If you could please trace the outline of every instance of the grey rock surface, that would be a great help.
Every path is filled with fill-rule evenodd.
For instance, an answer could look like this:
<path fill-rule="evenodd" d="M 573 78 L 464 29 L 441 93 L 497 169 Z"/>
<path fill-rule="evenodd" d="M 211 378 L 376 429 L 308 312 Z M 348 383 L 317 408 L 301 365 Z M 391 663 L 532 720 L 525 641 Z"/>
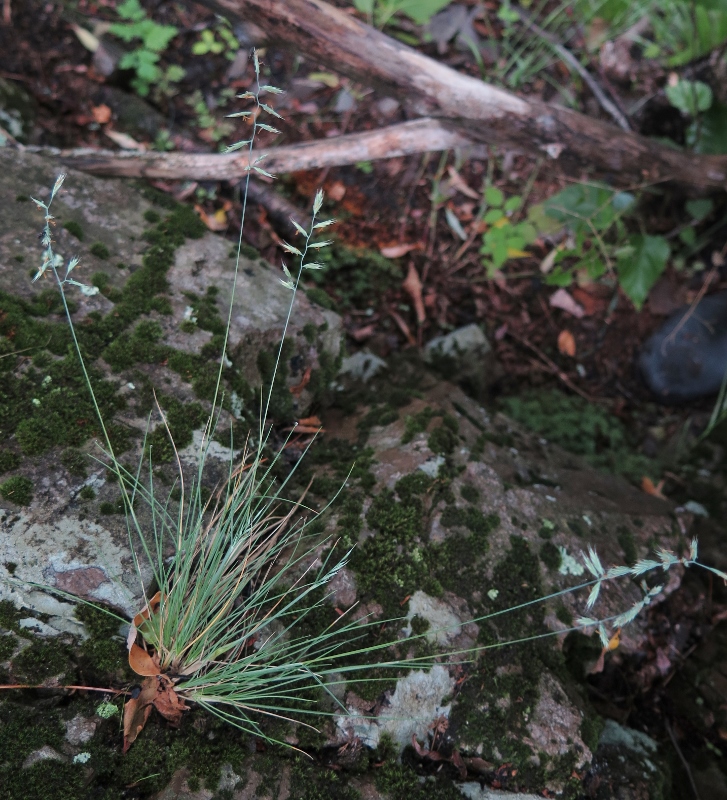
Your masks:
<path fill-rule="evenodd" d="M 0 445 L 17 453 L 21 463 L 0 477 L 0 483 L 17 476 L 33 481 L 33 500 L 29 506 L 14 505 L 11 495 L 0 497 L 0 564 L 12 565 L 13 575 L 0 565 L 0 596 L 48 618 L 44 621 L 28 619 L 27 626 L 47 636 L 81 632 L 72 603 L 43 593 L 38 587 L 45 586 L 92 600 L 101 601 L 133 615 L 138 609 L 143 587 L 134 570 L 129 538 L 123 515 L 98 513 L 103 503 L 115 503 L 119 493 L 95 458 L 104 455 L 91 437 L 82 446 L 79 456 L 85 464 L 85 477 L 71 473 L 60 458 L 63 448 L 56 447 L 37 455 L 26 455 L 12 436 Z M 118 180 L 103 180 L 71 170 L 53 204 L 55 248 L 65 259 L 79 255 L 75 276 L 87 284 L 103 275 L 107 293 L 89 297 L 70 291 L 76 325 L 83 325 L 90 315 L 114 315 L 115 303 L 112 299 L 142 267 L 149 244 L 144 235 L 170 212 L 147 201 L 140 187 Z M 0 320 L 6 307 L 3 297 L 33 303 L 41 291 L 54 291 L 50 274 L 35 284 L 32 279 L 40 262 L 39 234 L 44 220 L 30 197 L 46 198 L 63 165 L 27 152 L 0 150 Z M 157 344 L 197 356 L 213 335 L 190 321 L 190 296 L 204 296 L 209 286 L 217 288 L 216 309 L 226 321 L 234 274 L 233 244 L 210 232 L 200 238 L 188 239 L 174 251 L 174 262 L 166 275 L 168 290 L 162 294 L 172 309 L 169 315 L 154 310 L 131 320 L 128 331 L 143 321 L 156 323 L 161 333 Z M 227 354 L 252 391 L 262 380 L 257 364 L 262 350 L 276 352 L 291 295 L 280 283 L 277 271 L 261 259 L 241 257 Z M 331 375 L 340 350 L 341 324 L 338 315 L 314 305 L 301 293 L 292 316 L 289 337 L 294 346 L 287 365 L 289 387 L 302 386 L 292 397 L 292 413 L 304 417 L 314 394 L 304 379 L 319 370 L 323 359 Z M 190 382 L 163 365 L 141 363 L 114 373 L 102 357 L 93 364 L 113 385 L 126 406 L 113 420 L 132 434 L 132 449 L 124 455 L 125 463 L 136 464 L 148 422 L 147 412 L 138 413 L 138 399 L 145 380 L 185 404 L 199 401 Z M 37 350 L 21 357 L 11 374 L 21 376 L 33 368 L 29 359 Z M 0 334 L 0 351 L 6 355 L 0 366 L 10 365 L 13 341 Z M 227 464 L 230 452 L 213 442 L 212 460 Z M 221 424 L 229 426 L 233 416 L 244 411 L 241 397 Z M 40 316 L 41 323 L 64 323 L 61 313 Z M 192 466 L 196 452 L 194 447 L 182 453 L 183 461 Z M 82 232 L 82 241 L 63 227 L 69 222 Z M 83 501 L 83 489 L 96 496 L 92 501 Z M 23 403 L 37 402 L 42 410 L 42 399 L 25 397 Z M 9 400 L 0 391 L 0 406 Z"/>

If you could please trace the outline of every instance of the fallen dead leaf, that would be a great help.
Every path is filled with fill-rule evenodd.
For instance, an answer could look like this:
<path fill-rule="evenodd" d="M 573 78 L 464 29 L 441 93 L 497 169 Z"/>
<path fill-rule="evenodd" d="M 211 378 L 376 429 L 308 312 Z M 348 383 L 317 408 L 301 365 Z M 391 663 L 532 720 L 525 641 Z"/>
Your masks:
<path fill-rule="evenodd" d="M 464 180 L 454 168 L 452 165 L 448 169 L 451 185 L 459 191 L 472 199 L 477 200 L 481 199 L 479 193 L 472 189 Z"/>
<path fill-rule="evenodd" d="M 559 252 L 559 248 L 556 247 L 547 254 L 542 260 L 540 264 L 540 272 L 543 274 L 547 274 L 554 268 L 555 260 Z"/>
<path fill-rule="evenodd" d="M 289 389 L 290 393 L 295 397 L 300 397 L 303 391 L 310 381 L 312 372 L 311 368 L 307 367 L 303 374 L 300 382 Z"/>
<path fill-rule="evenodd" d="M 327 187 L 327 193 L 330 199 L 334 201 L 339 202 L 343 199 L 346 193 L 346 187 L 341 181 L 337 181 Z"/>
<path fill-rule="evenodd" d="M 619 628 L 614 633 L 609 640 L 608 644 L 603 648 L 598 659 L 589 671 L 589 674 L 598 674 L 603 671 L 605 664 L 605 657 L 607 653 L 616 649 L 620 644 L 621 629 Z"/>
<path fill-rule="evenodd" d="M 201 206 L 195 204 L 194 209 L 208 229 L 214 232 L 218 232 L 226 230 L 228 225 L 227 215 L 225 209 L 219 209 L 212 214 L 207 214 Z"/>
<path fill-rule="evenodd" d="M 577 287 L 572 290 L 572 294 L 574 298 L 583 308 L 586 316 L 590 316 L 605 311 L 608 306 L 609 300 L 608 295 L 601 292 L 605 289 L 608 293 L 608 288 L 604 286 L 595 284 L 590 284 L 586 286 Z"/>
<path fill-rule="evenodd" d="M 360 342 L 364 341 L 372 336 L 376 333 L 376 324 L 370 324 L 355 330 L 351 332 L 351 336 L 355 341 Z"/>
<path fill-rule="evenodd" d="M 146 724 L 153 706 L 173 727 L 178 727 L 181 723 L 183 714 L 188 708 L 183 697 L 176 693 L 173 682 L 165 675 L 147 676 L 139 688 L 138 693 L 134 693 L 124 706 L 123 721 L 124 740 L 122 752 L 126 753 Z"/>
<path fill-rule="evenodd" d="M 389 313 L 407 340 L 408 344 L 412 346 L 416 345 L 416 340 L 412 335 L 408 325 L 401 316 L 394 309 L 389 309 Z"/>
<path fill-rule="evenodd" d="M 99 39 L 90 31 L 75 24 L 70 26 L 83 46 L 91 52 L 95 52 L 99 46 Z"/>
<path fill-rule="evenodd" d="M 573 316 L 577 318 L 582 318 L 585 314 L 584 308 L 576 302 L 569 292 L 560 287 L 549 299 L 549 305 L 554 308 L 558 308 L 565 311 Z"/>
<path fill-rule="evenodd" d="M 664 479 L 660 480 L 656 486 L 653 482 L 652 479 L 647 476 L 643 476 L 641 483 L 641 487 L 644 492 L 652 496 L 662 499 L 666 499 L 662 492 L 664 484 Z"/>
<path fill-rule="evenodd" d="M 124 133 L 112 130 L 104 129 L 105 135 L 123 149 L 131 150 L 144 151 L 147 149 L 145 145 L 139 142 L 129 135 Z"/>
<path fill-rule="evenodd" d="M 161 675 L 158 679 L 157 691 L 153 701 L 154 708 L 174 727 L 178 727 L 181 723 L 183 714 L 188 708 L 183 697 L 182 697 L 175 691 L 174 684 L 166 675 Z"/>
<path fill-rule="evenodd" d="M 123 715 L 123 730 L 124 736 L 122 753 L 126 753 L 145 725 L 151 712 L 153 702 L 157 692 L 157 680 L 153 677 L 147 677 L 142 683 L 139 693 L 132 697 L 125 703 Z"/>
<path fill-rule="evenodd" d="M 379 248 L 380 253 L 387 258 L 393 259 L 401 257 L 414 250 L 419 249 L 420 246 L 416 243 L 412 244 L 399 244 L 388 246 L 383 246 Z"/>
<path fill-rule="evenodd" d="M 561 353 L 570 357 L 574 357 L 576 353 L 576 343 L 573 335 L 569 330 L 565 329 L 560 332 L 557 341 L 558 348 Z"/>
<path fill-rule="evenodd" d="M 144 621 L 149 619 L 151 615 L 155 614 L 158 612 L 161 605 L 162 596 L 160 591 L 157 591 L 155 595 L 148 601 L 144 609 L 135 616 L 132 624 L 138 628 L 142 625 Z M 129 650 L 131 646 L 131 643 L 129 643 Z"/>
<path fill-rule="evenodd" d="M 408 293 L 411 298 L 415 308 L 417 318 L 417 322 L 421 325 L 426 321 L 426 311 L 422 296 L 422 284 L 417 271 L 413 264 L 410 262 L 407 276 L 401 287 Z"/>
<path fill-rule="evenodd" d="M 109 106 L 105 104 L 100 104 L 100 105 L 92 107 L 92 114 L 96 122 L 101 125 L 109 122 L 112 116 L 112 112 Z"/>
<path fill-rule="evenodd" d="M 144 649 L 135 643 L 133 643 L 129 651 L 129 664 L 135 673 L 142 676 L 156 676 L 160 674 L 160 670 L 159 663 Z"/>

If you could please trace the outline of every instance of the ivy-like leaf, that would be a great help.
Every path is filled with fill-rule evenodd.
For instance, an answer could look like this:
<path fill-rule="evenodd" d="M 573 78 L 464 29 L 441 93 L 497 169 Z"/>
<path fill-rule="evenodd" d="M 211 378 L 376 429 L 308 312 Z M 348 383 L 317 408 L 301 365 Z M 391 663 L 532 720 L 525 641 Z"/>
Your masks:
<path fill-rule="evenodd" d="M 635 235 L 630 238 L 635 251 L 628 257 L 619 257 L 617 264 L 617 269 L 620 286 L 627 295 L 637 309 L 641 308 L 650 290 L 665 270 L 670 253 L 670 247 L 668 242 L 663 236 Z"/>
<path fill-rule="evenodd" d="M 665 94 L 671 105 L 687 116 L 695 116 L 699 113 L 706 111 L 712 106 L 713 96 L 711 88 L 706 84 L 700 81 L 680 80 L 674 85 L 665 87 Z"/>

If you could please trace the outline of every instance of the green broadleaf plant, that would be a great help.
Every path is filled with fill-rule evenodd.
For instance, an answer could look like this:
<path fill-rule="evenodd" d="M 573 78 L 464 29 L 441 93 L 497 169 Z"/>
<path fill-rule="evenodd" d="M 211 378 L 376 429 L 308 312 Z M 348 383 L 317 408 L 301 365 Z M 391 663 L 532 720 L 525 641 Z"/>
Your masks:
<path fill-rule="evenodd" d="M 299 246 L 287 244 L 283 248 L 297 259 L 294 271 L 283 265 L 283 285 L 292 292 L 267 398 L 263 401 L 258 429 L 246 440 L 239 463 L 231 455 L 226 482 L 211 499 L 206 499 L 204 484 L 207 459 L 220 408 L 223 376 L 239 267 L 242 229 L 239 237 L 232 292 L 210 415 L 204 428 L 197 467 L 190 480 L 177 457 L 180 498 L 176 508 L 171 495 L 161 498 L 153 479 L 153 450 L 147 449 L 149 464 L 146 478 L 143 463 L 133 473 L 117 459 L 93 390 L 71 318 L 66 293 L 70 286 L 90 296 L 99 290 L 71 277 L 79 260 L 72 258 L 63 270 L 63 259 L 53 250 L 51 206 L 65 179 L 60 175 L 47 202 L 34 200 L 44 213 L 43 260 L 34 280 L 50 275 L 60 291 L 77 355 L 96 410 L 104 441 L 102 461 L 118 480 L 145 607 L 133 620 L 129 638 L 130 662 L 153 688 L 159 683 L 179 709 L 192 702 L 251 734 L 271 738 L 259 721 L 265 717 L 305 719 L 307 714 L 348 714 L 336 691 L 347 679 L 364 677 L 371 666 L 399 671 L 433 664 L 437 655 L 402 659 L 392 656 L 389 643 L 360 643 L 372 625 L 381 626 L 382 621 L 340 619 L 318 633 L 302 633 L 301 623 L 326 601 L 327 584 L 345 566 L 349 553 L 339 553 L 331 538 L 314 531 L 315 512 L 300 499 L 291 501 L 284 494 L 295 468 L 279 483 L 272 477 L 283 450 L 266 461 L 271 429 L 268 419 L 272 393 L 297 292 L 305 272 L 322 268 L 310 255 L 330 242 L 312 240 L 334 220 L 316 221 L 323 205 L 323 193 L 316 193 L 310 226 L 294 225 L 302 238 Z M 632 567 L 604 568 L 592 548 L 582 558 L 593 579 L 580 585 L 476 620 L 481 621 L 583 588 L 590 588 L 586 609 L 594 607 L 604 582 L 698 564 L 696 540 L 683 559 L 660 549 L 655 560 L 641 560 Z M 583 616 L 570 630 L 596 629 L 605 649 L 610 643 L 609 627 L 627 625 L 663 588 L 645 585 L 642 599 L 625 612 L 602 619 Z M 265 114 L 259 94 L 279 90 L 259 85 L 259 61 L 254 53 L 258 90 L 238 96 L 251 101 Z M 504 198 L 494 190 L 487 194 L 492 207 L 505 210 Z M 149 509 L 152 524 L 144 526 L 136 509 L 140 503 Z M 254 116 L 251 138 L 246 143 L 249 163 L 259 124 Z M 442 657 L 475 658 L 486 646 Z M 334 712 L 323 712 L 317 701 L 324 696 L 333 702 Z M 150 569 L 157 592 L 153 597 L 143 577 Z M 519 641 L 564 633 L 560 631 L 529 636 Z M 247 195 L 245 191 L 241 218 L 244 226 Z M 705 567 L 726 580 L 727 574 Z M 411 634 L 409 642 L 428 634 Z"/>
<path fill-rule="evenodd" d="M 606 187 L 590 184 L 574 184 L 553 196 L 542 205 L 548 216 L 564 224 L 572 234 L 567 242 L 555 249 L 545 281 L 551 285 L 570 286 L 578 271 L 584 271 L 590 280 L 595 280 L 608 273 L 617 278 L 621 288 L 639 310 L 643 304 L 649 291 L 664 271 L 671 253 L 670 245 L 664 237 L 629 233 L 622 218 L 635 208 L 635 198 L 631 193 L 614 191 Z"/>
<path fill-rule="evenodd" d="M 147 17 L 146 12 L 137 0 L 127 0 L 115 9 L 124 22 L 111 24 L 109 32 L 128 43 L 137 42 L 135 49 L 123 55 L 119 62 L 120 69 L 133 69 L 137 75 L 131 83 L 141 96 L 147 96 L 152 85 L 162 83 L 168 94 L 169 85 L 182 79 L 185 73 L 182 67 L 173 64 L 164 71 L 159 65 L 160 55 L 178 33 L 178 29 L 173 26 L 159 24 Z"/>

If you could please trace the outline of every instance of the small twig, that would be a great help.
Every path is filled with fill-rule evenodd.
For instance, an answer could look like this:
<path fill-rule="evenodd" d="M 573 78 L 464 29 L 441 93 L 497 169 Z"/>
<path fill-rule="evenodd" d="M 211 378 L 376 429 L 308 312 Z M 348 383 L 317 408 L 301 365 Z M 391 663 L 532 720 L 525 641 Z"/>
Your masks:
<path fill-rule="evenodd" d="M 81 685 L 50 686 L 42 684 L 6 684 L 0 686 L 0 690 L 17 689 L 46 689 L 57 690 L 59 689 L 101 692 L 108 694 L 119 695 L 126 695 L 130 693 L 126 690 L 117 690 L 109 688 L 93 687 Z"/>
<path fill-rule="evenodd" d="M 522 22 L 551 46 L 561 59 L 577 72 L 590 89 L 601 106 L 624 131 L 631 131 L 631 126 L 628 120 L 622 112 L 605 94 L 597 82 L 593 77 L 570 51 L 566 48 L 551 34 L 541 28 L 536 24 L 521 10 L 516 10 Z"/>
<path fill-rule="evenodd" d="M 718 267 L 712 267 L 688 310 L 671 333 L 665 339 L 662 345 L 662 354 L 664 354 L 664 346 L 667 344 L 673 344 L 677 335 L 695 312 L 698 305 L 712 282 L 712 280 L 716 273 Z"/>
<path fill-rule="evenodd" d="M 677 741 L 674 733 L 667 719 L 665 719 L 664 724 L 671 741 L 684 768 L 686 772 L 693 792 L 696 800 L 701 800 L 701 798 L 696 785 L 689 765 Z"/>
<path fill-rule="evenodd" d="M 574 384 L 571 380 L 542 350 L 525 338 L 519 336 L 507 330 L 507 335 L 534 352 L 548 368 L 551 371 L 568 387 L 590 403 L 598 402 L 598 399 L 593 397 Z"/>

